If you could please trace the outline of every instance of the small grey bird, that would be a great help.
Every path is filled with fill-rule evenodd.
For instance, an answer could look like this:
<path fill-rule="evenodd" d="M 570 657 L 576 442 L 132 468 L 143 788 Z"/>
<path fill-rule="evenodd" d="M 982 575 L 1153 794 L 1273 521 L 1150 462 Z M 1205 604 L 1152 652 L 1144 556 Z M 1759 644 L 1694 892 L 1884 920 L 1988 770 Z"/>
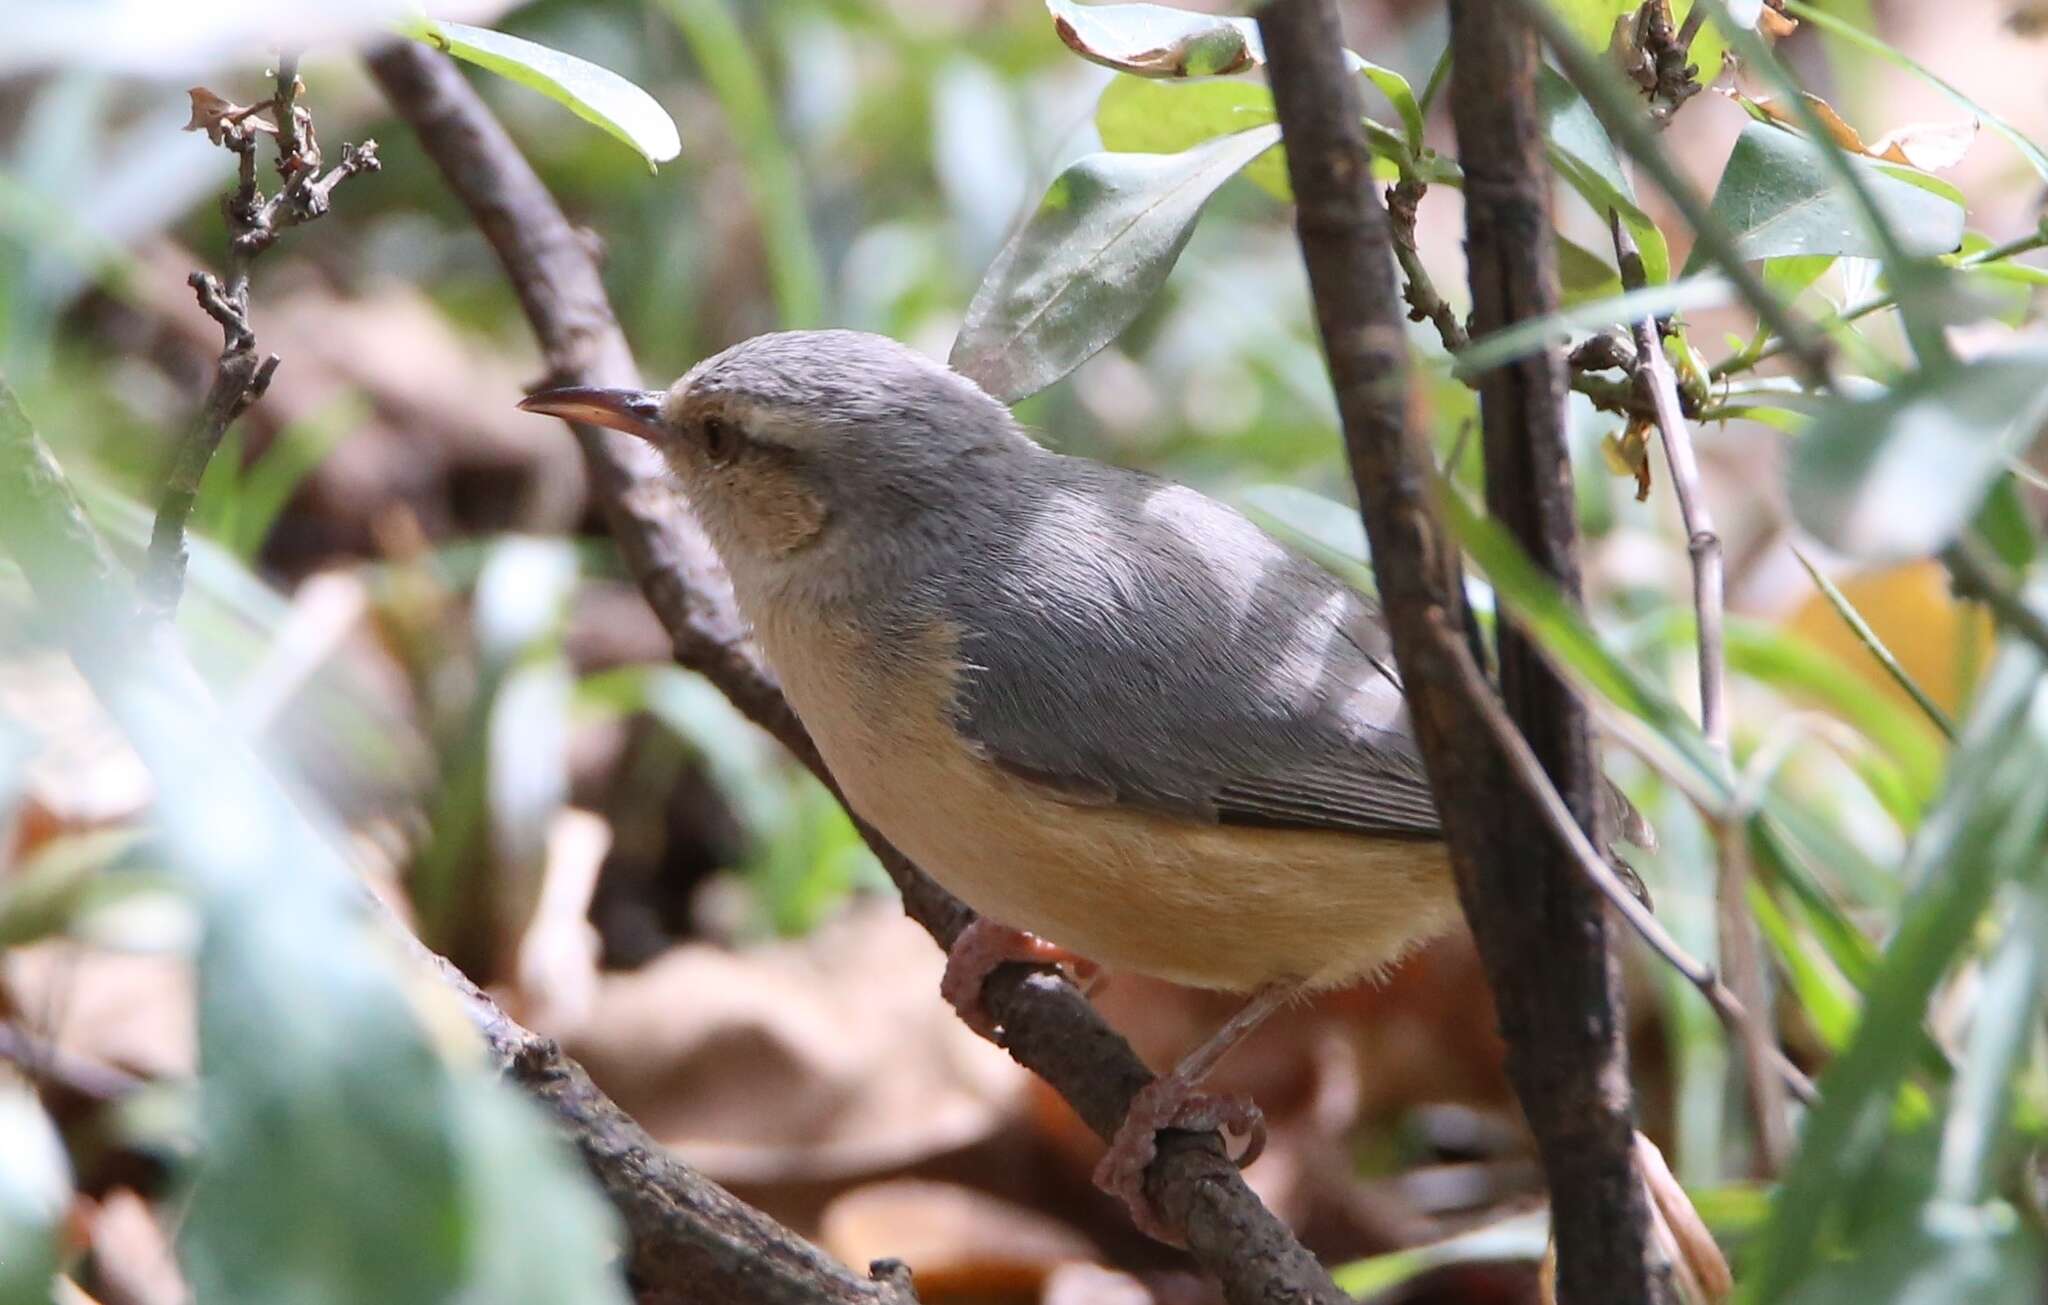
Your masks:
<path fill-rule="evenodd" d="M 1178 1240 L 1147 1207 L 1142 1184 L 1159 1128 L 1247 1128 L 1259 1142 L 1256 1109 L 1194 1091 L 1210 1064 L 1288 997 L 1370 975 L 1459 918 L 1446 852 L 1383 627 L 1369 601 L 1223 504 L 1178 483 L 1045 449 L 973 382 L 886 338 L 846 330 L 765 334 L 702 362 L 665 392 L 579 388 L 539 392 L 522 407 L 640 435 L 661 449 L 730 573 L 740 608 L 852 807 L 982 917 L 950 955 L 945 991 L 974 1026 L 995 1037 L 978 997 L 987 973 L 1006 960 L 1076 960 L 1254 996 L 1220 1032 L 1142 1095 L 1096 1175 L 1153 1235 Z"/>

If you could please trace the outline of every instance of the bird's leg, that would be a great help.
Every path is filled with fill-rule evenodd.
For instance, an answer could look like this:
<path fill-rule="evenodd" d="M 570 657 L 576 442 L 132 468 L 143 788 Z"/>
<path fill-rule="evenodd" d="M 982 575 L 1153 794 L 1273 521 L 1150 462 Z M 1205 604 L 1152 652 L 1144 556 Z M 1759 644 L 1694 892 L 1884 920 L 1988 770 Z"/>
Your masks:
<path fill-rule="evenodd" d="M 1000 965 L 1011 962 L 1059 965 L 1085 994 L 1094 991 L 1102 983 L 1102 970 L 1093 962 L 1026 932 L 1005 926 L 979 916 L 955 940 L 949 951 L 940 991 L 968 1026 L 992 1042 L 1000 1042 L 997 1025 L 983 1001 L 983 988 L 990 974 Z"/>
<path fill-rule="evenodd" d="M 1262 1113 L 1250 1099 L 1201 1093 L 1196 1090 L 1215 1064 L 1232 1048 L 1300 990 L 1297 984 L 1276 981 L 1257 990 L 1237 1013 L 1165 1075 L 1156 1078 L 1135 1096 L 1110 1148 L 1094 1170 L 1094 1184 L 1123 1201 L 1140 1230 L 1169 1245 L 1185 1246 L 1183 1236 L 1160 1219 L 1145 1192 L 1145 1174 L 1157 1153 L 1157 1135 L 1160 1130 L 1224 1131 L 1246 1135 L 1244 1150 L 1236 1160 L 1240 1168 L 1251 1164 L 1265 1147 L 1265 1128 Z"/>

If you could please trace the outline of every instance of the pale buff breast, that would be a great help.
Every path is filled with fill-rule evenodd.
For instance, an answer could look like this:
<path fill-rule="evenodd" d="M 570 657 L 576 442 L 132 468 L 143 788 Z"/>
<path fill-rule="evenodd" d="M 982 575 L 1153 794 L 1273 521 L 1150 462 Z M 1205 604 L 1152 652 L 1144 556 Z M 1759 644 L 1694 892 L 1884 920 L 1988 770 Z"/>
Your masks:
<path fill-rule="evenodd" d="M 928 641 L 930 674 L 883 674 L 857 637 L 782 606 L 778 619 L 757 623 L 757 632 L 793 703 L 854 808 L 924 869 L 983 915 L 1051 940 L 1107 967 L 1205 987 L 1242 991 L 1283 978 L 1329 987 L 1379 969 L 1415 944 L 1454 926 L 1458 910 L 1443 844 L 1336 833 L 1217 826 L 1144 812 L 1068 804 L 974 756 L 946 718 L 953 663 L 949 639 Z"/>

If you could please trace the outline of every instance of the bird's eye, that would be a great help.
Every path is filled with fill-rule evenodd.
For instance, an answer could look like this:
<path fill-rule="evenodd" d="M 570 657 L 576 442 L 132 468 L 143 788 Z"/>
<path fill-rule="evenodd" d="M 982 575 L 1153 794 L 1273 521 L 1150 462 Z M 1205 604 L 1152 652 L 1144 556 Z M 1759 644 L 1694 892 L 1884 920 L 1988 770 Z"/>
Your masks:
<path fill-rule="evenodd" d="M 722 465 L 729 462 L 738 454 L 741 440 L 737 429 L 728 421 L 714 416 L 705 418 L 702 424 L 702 442 L 707 456 L 713 463 Z"/>

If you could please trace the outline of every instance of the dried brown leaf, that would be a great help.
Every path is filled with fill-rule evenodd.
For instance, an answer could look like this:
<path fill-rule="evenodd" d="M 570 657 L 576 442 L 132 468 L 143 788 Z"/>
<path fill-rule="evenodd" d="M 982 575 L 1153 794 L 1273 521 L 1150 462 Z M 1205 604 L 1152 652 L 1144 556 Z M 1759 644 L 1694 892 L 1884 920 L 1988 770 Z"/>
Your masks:
<path fill-rule="evenodd" d="M 1635 1136 L 1636 1161 L 1651 1197 L 1654 1237 L 1669 1259 L 1682 1299 L 1693 1305 L 1721 1305 L 1733 1292 L 1733 1279 L 1726 1259 L 1686 1193 L 1670 1171 L 1658 1148 L 1639 1132 Z"/>
<path fill-rule="evenodd" d="M 951 1183 L 899 1178 L 855 1188 L 832 1201 L 821 1216 L 820 1241 L 846 1264 L 863 1264 L 887 1255 L 905 1261 L 926 1299 L 1035 1298 L 1053 1272 L 1064 1265 L 1094 1261 L 1100 1254 L 1090 1240 L 1065 1223 L 999 1197 Z"/>
<path fill-rule="evenodd" d="M 233 126 L 273 134 L 277 133 L 275 124 L 257 114 L 254 107 L 236 104 L 208 88 L 196 86 L 188 89 L 191 105 L 191 116 L 183 130 L 205 132 L 211 142 L 217 145 L 223 142 L 226 128 Z"/>
<path fill-rule="evenodd" d="M 1821 119 L 1834 142 L 1848 152 L 1931 172 L 1953 167 L 1971 147 L 1980 125 L 1973 117 L 1945 123 L 1908 124 L 1868 143 L 1824 98 L 1805 91 L 1803 97 Z M 1775 97 L 1751 98 L 1732 91 L 1728 94 L 1748 111 L 1786 129 L 1804 133 L 1807 125 L 1790 103 Z"/>

